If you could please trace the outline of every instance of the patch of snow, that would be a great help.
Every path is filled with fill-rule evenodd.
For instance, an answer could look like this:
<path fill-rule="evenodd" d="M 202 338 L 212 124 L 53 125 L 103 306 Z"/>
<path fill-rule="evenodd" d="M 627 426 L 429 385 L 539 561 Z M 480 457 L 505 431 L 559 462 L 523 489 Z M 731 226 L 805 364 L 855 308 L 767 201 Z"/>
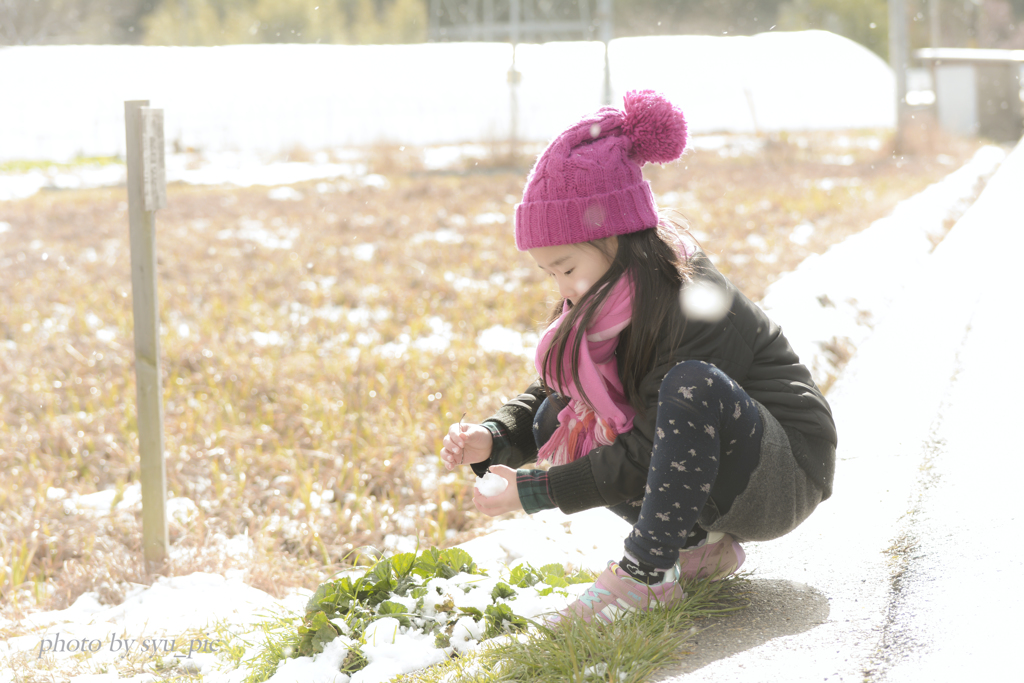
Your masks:
<path fill-rule="evenodd" d="M 486 212 L 476 216 L 473 221 L 475 225 L 490 225 L 503 224 L 507 222 L 507 218 L 504 213 L 494 212 Z"/>
<path fill-rule="evenodd" d="M 262 347 L 273 346 L 279 346 L 283 345 L 285 340 L 282 334 L 275 330 L 268 332 L 257 331 L 251 332 L 248 336 L 255 344 Z"/>
<path fill-rule="evenodd" d="M 520 333 L 500 325 L 495 325 L 479 333 L 476 344 L 485 352 L 501 352 L 514 354 L 530 358 L 534 357 L 539 340 L 539 336 L 533 332 Z"/>
<path fill-rule="evenodd" d="M 751 156 L 761 153 L 764 147 L 764 140 L 752 136 L 736 135 L 707 134 L 691 136 L 688 142 L 688 148 L 700 151 L 717 151 L 722 158 L 734 158 L 742 156 Z"/>
<path fill-rule="evenodd" d="M 812 223 L 804 222 L 794 227 L 789 235 L 789 239 L 794 243 L 803 246 L 809 242 L 815 231 L 815 227 Z"/>
<path fill-rule="evenodd" d="M 376 252 L 376 245 L 369 243 L 363 243 L 346 249 L 342 249 L 342 252 L 350 254 L 355 259 L 367 262 L 372 261 Z"/>
<path fill-rule="evenodd" d="M 855 163 L 855 157 L 851 154 L 846 154 L 844 155 L 824 155 L 820 158 L 822 163 L 844 166 L 849 166 Z"/>
<path fill-rule="evenodd" d="M 104 516 L 118 512 L 133 512 L 141 510 L 142 501 L 141 484 L 137 482 L 124 488 L 120 493 L 115 488 L 84 495 L 74 494 L 64 500 L 64 512 L 68 515 L 80 514 L 96 517 Z"/>
<path fill-rule="evenodd" d="M 468 144 L 464 145 L 448 145 L 428 147 L 424 148 L 422 162 L 426 170 L 436 171 L 454 168 L 468 160 L 486 158 L 491 154 L 490 150 L 483 145 L 475 144 Z"/>
<path fill-rule="evenodd" d="M 417 552 L 420 547 L 419 538 L 414 535 L 405 535 L 387 534 L 384 539 L 383 543 L 385 550 L 395 553 Z"/>
<path fill-rule="evenodd" d="M 391 317 L 391 311 L 383 307 L 376 307 L 372 309 L 362 307 L 348 310 L 345 316 L 350 323 L 358 325 L 367 326 L 375 322 L 383 322 Z"/>
<path fill-rule="evenodd" d="M 409 333 L 401 333 L 396 341 L 386 343 L 377 348 L 376 352 L 387 358 L 402 358 L 410 348 L 435 354 L 440 354 L 448 349 L 453 338 L 453 325 L 437 316 L 431 316 L 426 321 L 430 330 L 429 334 L 419 336 L 414 339 Z"/>
<path fill-rule="evenodd" d="M 209 151 L 203 154 L 166 154 L 166 173 L 168 182 L 181 182 L 193 185 L 232 185 L 240 187 L 263 186 L 284 186 L 307 181 L 342 177 L 353 178 L 366 174 L 366 168 L 364 164 L 269 161 L 252 152 Z"/>
<path fill-rule="evenodd" d="M 360 181 L 363 186 L 375 188 L 381 190 L 387 190 L 390 186 L 390 182 L 385 176 L 378 174 L 370 174 L 361 178 Z"/>
<path fill-rule="evenodd" d="M 172 520 L 182 525 L 187 525 L 194 521 L 199 513 L 197 505 L 190 499 L 182 497 L 171 497 L 166 501 L 165 508 L 167 517 Z"/>
<path fill-rule="evenodd" d="M 289 658 L 281 662 L 275 674 L 267 681 L 275 683 L 350 683 L 350 676 L 339 672 L 353 642 L 345 636 L 340 636 L 326 645 L 324 651 L 312 657 Z"/>
<path fill-rule="evenodd" d="M 226 240 L 234 238 L 255 243 L 272 250 L 292 248 L 295 239 L 299 234 L 298 228 L 285 229 L 275 232 L 264 227 L 263 221 L 257 219 L 241 218 L 239 222 L 239 228 L 235 230 L 227 229 L 218 231 L 216 237 L 221 240 Z"/>
<path fill-rule="evenodd" d="M 458 244 L 464 241 L 462 234 L 455 230 L 449 228 L 445 228 L 434 231 L 418 233 L 412 236 L 411 241 L 414 245 L 429 241 L 435 241 L 442 244 Z"/>
<path fill-rule="evenodd" d="M 269 199 L 279 201 L 299 201 L 303 199 L 304 195 L 291 187 L 285 186 L 277 187 L 270 190 L 267 195 Z"/>

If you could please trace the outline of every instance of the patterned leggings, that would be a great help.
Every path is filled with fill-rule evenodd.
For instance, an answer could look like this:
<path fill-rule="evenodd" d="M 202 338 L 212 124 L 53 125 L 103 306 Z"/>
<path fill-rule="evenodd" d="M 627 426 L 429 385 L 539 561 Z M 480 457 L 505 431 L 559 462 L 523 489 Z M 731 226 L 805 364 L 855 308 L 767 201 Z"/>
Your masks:
<path fill-rule="evenodd" d="M 739 385 L 716 367 L 702 361 L 683 361 L 670 370 L 661 384 L 652 457 L 645 494 L 608 508 L 634 525 L 625 542 L 625 549 L 636 558 L 664 570 L 673 565 L 681 548 L 697 544 L 706 534 L 695 524 L 709 496 L 723 515 L 746 486 L 758 463 L 763 425 L 756 405 Z M 552 433 L 545 428 L 557 414 L 559 405 L 542 405 L 537 417 L 539 441 Z"/>

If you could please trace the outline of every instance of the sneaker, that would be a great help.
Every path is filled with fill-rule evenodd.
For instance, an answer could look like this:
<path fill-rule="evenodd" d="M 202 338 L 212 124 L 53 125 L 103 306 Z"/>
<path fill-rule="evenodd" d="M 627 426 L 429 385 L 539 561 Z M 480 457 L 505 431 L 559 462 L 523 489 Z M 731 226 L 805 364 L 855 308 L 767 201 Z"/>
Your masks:
<path fill-rule="evenodd" d="M 627 613 L 674 606 L 683 600 L 686 596 L 679 584 L 678 565 L 667 571 L 664 582 L 652 585 L 647 585 L 631 577 L 615 562 L 609 562 L 608 566 L 593 585 L 582 594 L 579 599 L 548 621 L 552 625 L 558 623 L 565 616 L 578 616 L 588 623 L 597 618 L 608 624 Z"/>
<path fill-rule="evenodd" d="M 720 532 L 711 532 L 700 545 L 680 550 L 678 566 L 682 577 L 689 580 L 710 577 L 715 581 L 720 580 L 737 571 L 745 559 L 745 553 L 739 543 L 731 535 Z"/>

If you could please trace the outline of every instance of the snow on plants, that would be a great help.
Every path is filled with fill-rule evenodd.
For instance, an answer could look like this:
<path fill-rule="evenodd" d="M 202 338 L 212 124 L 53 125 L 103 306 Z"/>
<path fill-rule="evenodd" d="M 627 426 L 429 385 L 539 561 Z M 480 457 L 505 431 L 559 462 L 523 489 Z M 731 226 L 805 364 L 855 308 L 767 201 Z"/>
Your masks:
<path fill-rule="evenodd" d="M 536 569 L 525 563 L 510 569 L 505 578 L 491 577 L 479 568 L 467 552 L 457 547 L 445 550 L 431 548 L 419 553 L 403 553 L 379 560 L 359 578 L 348 576 L 321 584 L 306 606 L 306 613 L 296 632 L 287 636 L 282 651 L 289 656 L 279 662 L 269 683 L 288 683 L 308 680 L 311 674 L 341 673 L 336 679 L 339 683 L 364 683 L 387 680 L 393 676 L 414 671 L 475 650 L 483 642 L 500 636 L 526 631 L 532 619 L 565 606 L 574 585 L 586 587 L 594 578 L 586 573 L 567 575 L 562 564 L 552 564 Z"/>

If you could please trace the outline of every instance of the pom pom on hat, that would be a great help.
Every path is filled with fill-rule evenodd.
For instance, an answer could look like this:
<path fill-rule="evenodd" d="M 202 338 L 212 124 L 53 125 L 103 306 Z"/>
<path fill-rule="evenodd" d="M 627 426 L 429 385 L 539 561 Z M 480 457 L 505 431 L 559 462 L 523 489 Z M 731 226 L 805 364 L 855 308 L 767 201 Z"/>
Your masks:
<path fill-rule="evenodd" d="M 516 207 L 515 234 L 517 248 L 524 251 L 537 247 L 572 244 L 654 228 L 658 223 L 657 207 L 649 184 L 643 178 L 640 167 L 646 162 L 667 163 L 680 157 L 687 143 L 687 125 L 682 112 L 665 98 L 651 90 L 629 91 L 624 98 L 624 110 L 605 107 L 578 122 L 556 137 L 538 159 L 528 178 L 522 202 Z"/>
<path fill-rule="evenodd" d="M 659 163 L 667 163 L 679 158 L 685 148 L 688 137 L 687 124 L 681 110 L 653 90 L 629 91 L 625 96 L 625 113 L 622 124 L 622 130 L 633 144 L 630 156 L 641 165 L 646 162 Z"/>

